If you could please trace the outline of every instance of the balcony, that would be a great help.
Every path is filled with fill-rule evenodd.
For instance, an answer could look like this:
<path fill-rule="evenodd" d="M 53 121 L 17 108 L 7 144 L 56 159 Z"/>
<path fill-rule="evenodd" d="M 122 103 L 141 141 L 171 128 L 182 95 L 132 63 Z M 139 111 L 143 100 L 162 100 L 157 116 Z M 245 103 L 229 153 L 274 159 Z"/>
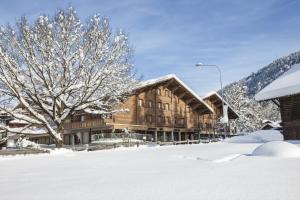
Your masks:
<path fill-rule="evenodd" d="M 185 128 L 186 127 L 185 124 L 175 124 L 174 127 L 177 128 Z"/>
<path fill-rule="evenodd" d="M 104 119 L 92 119 L 90 120 L 89 120 L 81 122 L 76 122 L 66 123 L 65 125 L 65 129 L 80 129 L 89 128 L 102 127 L 106 125 L 106 120 Z"/>

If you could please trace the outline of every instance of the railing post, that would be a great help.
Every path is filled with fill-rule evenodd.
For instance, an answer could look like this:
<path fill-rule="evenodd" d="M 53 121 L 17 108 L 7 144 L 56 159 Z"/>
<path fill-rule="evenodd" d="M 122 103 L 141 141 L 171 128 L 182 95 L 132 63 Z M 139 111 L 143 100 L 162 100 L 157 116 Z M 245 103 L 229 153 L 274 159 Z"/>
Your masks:
<path fill-rule="evenodd" d="M 155 131 L 154 135 L 154 139 L 156 143 L 158 142 L 158 138 L 157 131 Z"/>

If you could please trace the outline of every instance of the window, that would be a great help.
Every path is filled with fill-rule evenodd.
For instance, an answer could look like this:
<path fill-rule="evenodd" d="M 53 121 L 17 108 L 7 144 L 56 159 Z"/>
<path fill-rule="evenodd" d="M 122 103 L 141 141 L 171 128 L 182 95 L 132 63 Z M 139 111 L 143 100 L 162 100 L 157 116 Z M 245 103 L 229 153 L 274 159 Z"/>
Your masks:
<path fill-rule="evenodd" d="M 157 119 L 157 123 L 161 124 L 163 122 L 163 118 L 160 116 L 158 116 Z"/>
<path fill-rule="evenodd" d="M 81 116 L 81 122 L 84 122 L 85 120 L 85 116 Z"/>
<path fill-rule="evenodd" d="M 71 117 L 71 122 L 81 122 L 81 116 L 77 115 Z"/>
<path fill-rule="evenodd" d="M 157 89 L 157 95 L 161 95 L 161 90 L 159 89 Z"/>
<path fill-rule="evenodd" d="M 169 116 L 168 116 L 166 117 L 165 118 L 165 123 L 167 124 L 171 124 L 171 120 Z"/>
<path fill-rule="evenodd" d="M 186 107 L 188 114 L 191 110 L 189 106 L 187 106 L 187 109 Z"/>
<path fill-rule="evenodd" d="M 151 123 L 152 123 L 152 115 L 147 115 L 146 118 L 146 122 Z"/>
<path fill-rule="evenodd" d="M 178 124 L 183 125 L 184 123 L 184 118 L 180 118 L 179 120 L 178 118 Z"/>
<path fill-rule="evenodd" d="M 148 102 L 148 107 L 151 108 L 153 107 L 153 103 L 150 99 Z"/>
<path fill-rule="evenodd" d="M 162 109 L 162 103 L 160 102 L 159 101 L 157 105 L 158 109 Z"/>
<path fill-rule="evenodd" d="M 169 90 L 165 90 L 165 95 L 166 97 L 170 97 L 170 91 Z"/>
<path fill-rule="evenodd" d="M 165 105 L 165 110 L 170 110 L 170 106 L 167 102 Z"/>
<path fill-rule="evenodd" d="M 141 107 L 143 106 L 143 101 L 144 100 L 140 99 L 138 101 L 138 106 Z"/>
<path fill-rule="evenodd" d="M 175 124 L 180 125 L 184 125 L 184 118 L 179 118 L 175 119 Z"/>
<path fill-rule="evenodd" d="M 3 119 L 0 119 L 0 123 L 1 125 L 5 125 L 6 123 L 7 122 Z"/>

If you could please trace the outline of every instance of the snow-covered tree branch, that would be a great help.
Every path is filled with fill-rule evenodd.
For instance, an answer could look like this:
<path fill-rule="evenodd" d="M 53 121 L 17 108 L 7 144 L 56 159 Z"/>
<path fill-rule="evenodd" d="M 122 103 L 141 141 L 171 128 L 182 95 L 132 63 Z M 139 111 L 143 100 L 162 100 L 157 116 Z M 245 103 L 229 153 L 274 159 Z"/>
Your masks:
<path fill-rule="evenodd" d="M 124 99 L 134 86 L 135 82 L 131 61 L 131 50 L 128 44 L 128 39 L 125 33 L 120 31 L 113 35 L 108 20 L 97 15 L 90 18 L 87 23 L 81 23 L 73 8 L 57 11 L 53 19 L 45 15 L 39 17 L 32 25 L 24 16 L 13 26 L 2 26 L 0 32 L 0 110 L 15 118 L 27 121 L 30 125 L 42 127 L 53 137 L 58 144 L 62 144 L 62 134 L 65 121 L 75 112 L 82 111 L 93 113 L 109 113 L 114 112 L 114 106 Z M 8 108 L 12 106 L 20 105 L 26 112 L 22 112 L 18 109 Z"/>

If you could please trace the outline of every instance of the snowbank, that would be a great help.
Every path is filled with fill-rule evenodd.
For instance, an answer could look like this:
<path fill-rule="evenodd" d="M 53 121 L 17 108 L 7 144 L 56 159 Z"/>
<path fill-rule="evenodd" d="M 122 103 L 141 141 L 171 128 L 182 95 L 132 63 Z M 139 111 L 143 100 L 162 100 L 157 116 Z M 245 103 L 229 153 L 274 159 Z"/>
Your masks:
<path fill-rule="evenodd" d="M 108 144 L 123 143 L 127 142 L 128 144 L 129 142 L 134 143 L 138 142 L 140 143 L 144 141 L 135 139 L 123 138 L 109 139 L 111 138 L 107 139 L 104 139 L 98 140 L 91 142 L 94 144 Z"/>
<path fill-rule="evenodd" d="M 50 154 L 53 155 L 72 155 L 74 153 L 71 149 L 61 148 L 55 148 L 57 149 L 50 150 Z"/>
<path fill-rule="evenodd" d="M 22 156 L 11 158 L 0 158 L 0 182 L 1 200 L 19 199 L 24 200 L 69 200 L 95 199 L 108 200 L 114 199 L 147 200 L 155 199 L 166 200 L 181 200 L 185 199 L 192 200 L 206 199 L 213 200 L 261 200 L 299 200 L 300 192 L 300 175 L 299 171 L 300 159 L 287 159 L 283 158 L 269 159 L 258 156 L 245 156 L 254 150 L 260 143 L 237 144 L 224 142 L 216 143 L 188 145 L 160 146 L 156 148 L 128 148 L 102 151 L 80 152 L 75 152 L 68 154 L 68 150 L 62 149 L 58 150 L 62 155 L 53 156 L 47 154 L 32 156 Z"/>
<path fill-rule="evenodd" d="M 287 142 L 281 141 L 271 141 L 273 142 L 268 142 L 259 146 L 253 151 L 252 155 L 257 156 L 263 156 L 282 157 L 290 158 L 293 157 L 300 157 L 300 148 L 297 146 L 293 144 Z"/>
<path fill-rule="evenodd" d="M 283 135 L 277 130 L 259 130 L 261 131 L 256 131 L 248 134 L 248 135 L 237 136 L 224 140 L 225 142 L 234 143 L 263 143 L 273 141 L 282 141 L 283 139 Z"/>

